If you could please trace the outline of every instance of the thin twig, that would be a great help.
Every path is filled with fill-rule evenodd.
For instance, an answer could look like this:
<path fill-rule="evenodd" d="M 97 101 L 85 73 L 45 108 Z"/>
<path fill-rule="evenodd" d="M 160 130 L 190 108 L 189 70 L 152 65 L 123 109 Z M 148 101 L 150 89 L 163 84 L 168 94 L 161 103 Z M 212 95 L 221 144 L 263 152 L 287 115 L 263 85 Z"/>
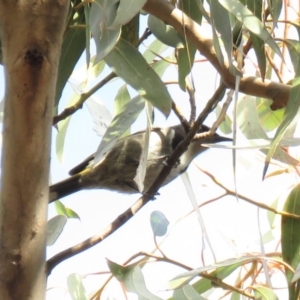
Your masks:
<path fill-rule="evenodd" d="M 273 213 L 288 217 L 295 219 L 300 219 L 300 215 L 293 214 L 278 210 L 267 205 L 263 203 L 255 201 L 247 197 L 240 195 L 239 194 L 239 199 L 243 200 L 254 205 L 266 210 L 272 211 Z M 223 184 L 215 177 L 211 174 L 205 170 L 198 166 L 197 166 L 199 169 L 200 170 L 209 177 L 210 177 L 213 182 L 224 189 L 228 195 L 234 196 L 235 197 L 236 196 L 235 192 L 228 188 Z"/>
<path fill-rule="evenodd" d="M 65 119 L 76 112 L 77 110 L 81 109 L 84 102 L 98 90 L 111 80 L 118 76 L 113 72 L 112 72 L 103 79 L 87 92 L 81 94 L 79 100 L 73 105 L 67 108 L 62 112 L 58 115 L 53 117 L 53 125 L 54 125 L 61 121 Z"/>
<path fill-rule="evenodd" d="M 159 175 L 145 194 L 136 201 L 133 205 L 120 215 L 100 233 L 86 240 L 55 255 L 47 261 L 47 271 L 49 275 L 54 267 L 64 260 L 82 252 L 101 242 L 122 226 L 129 220 L 145 205 L 154 197 L 180 157 L 186 150 L 205 119 L 216 102 L 210 99 L 190 130 L 187 134 L 184 140 L 179 143 L 164 165 Z M 215 99 L 214 95 L 211 99 Z"/>

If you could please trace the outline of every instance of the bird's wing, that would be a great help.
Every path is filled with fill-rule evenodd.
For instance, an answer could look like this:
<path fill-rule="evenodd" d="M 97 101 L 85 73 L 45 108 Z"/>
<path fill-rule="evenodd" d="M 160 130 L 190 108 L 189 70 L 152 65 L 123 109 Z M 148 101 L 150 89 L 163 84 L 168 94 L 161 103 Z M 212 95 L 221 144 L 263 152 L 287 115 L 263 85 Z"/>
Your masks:
<path fill-rule="evenodd" d="M 93 154 L 86 158 L 86 159 L 76 166 L 69 171 L 69 175 L 74 175 L 79 173 L 85 170 L 88 165 L 92 162 L 95 156 L 95 153 Z"/>

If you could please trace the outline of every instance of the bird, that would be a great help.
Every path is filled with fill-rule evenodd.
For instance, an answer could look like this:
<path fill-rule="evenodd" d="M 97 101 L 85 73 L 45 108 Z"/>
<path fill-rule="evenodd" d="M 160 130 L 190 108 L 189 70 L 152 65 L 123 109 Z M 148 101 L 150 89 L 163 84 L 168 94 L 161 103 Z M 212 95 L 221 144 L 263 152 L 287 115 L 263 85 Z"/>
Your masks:
<path fill-rule="evenodd" d="M 90 155 L 81 163 L 69 171 L 70 177 L 64 180 L 50 186 L 49 193 L 49 202 L 52 202 L 84 189 L 104 189 L 128 194 L 139 193 L 139 190 L 134 180 L 139 164 L 145 138 L 145 131 L 141 131 L 119 139 L 101 162 L 94 167 L 94 162 L 95 154 Z M 186 136 L 186 132 L 183 126 L 180 124 L 174 126 L 163 128 L 153 127 L 150 133 L 150 137 L 145 178 L 144 181 L 144 193 L 148 190 L 161 171 L 168 158 L 176 147 Z M 232 139 L 215 133 L 214 135 L 192 141 L 188 148 L 181 156 L 161 186 L 164 186 L 186 171 L 192 160 L 208 148 L 200 145 L 204 143 L 216 143 L 224 141 L 232 141 Z M 207 125 L 202 125 L 197 133 L 202 133 L 211 130 Z"/>

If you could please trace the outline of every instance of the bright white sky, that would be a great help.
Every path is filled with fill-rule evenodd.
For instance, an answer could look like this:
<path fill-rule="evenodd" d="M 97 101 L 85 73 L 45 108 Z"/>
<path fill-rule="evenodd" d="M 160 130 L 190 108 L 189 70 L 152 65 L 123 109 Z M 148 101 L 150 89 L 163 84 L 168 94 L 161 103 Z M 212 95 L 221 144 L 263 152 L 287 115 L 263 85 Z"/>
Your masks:
<path fill-rule="evenodd" d="M 164 213 L 169 222 L 169 235 L 162 245 L 162 249 L 168 257 L 193 267 L 201 267 L 202 232 L 195 213 L 185 216 L 193 209 L 180 178 L 179 178 L 160 190 L 160 194 L 155 201 L 151 202 L 117 232 L 100 244 L 62 263 L 53 270 L 48 282 L 47 300 L 72 299 L 66 292 L 68 274 L 75 273 L 85 275 L 108 270 L 105 257 L 120 264 L 139 251 L 151 252 L 155 248 L 150 223 L 150 215 L 153 210 L 158 210 Z M 225 197 L 200 209 L 218 261 L 252 252 L 260 252 L 258 224 L 259 218 L 262 235 L 270 230 L 266 211 L 258 210 L 255 206 L 231 197 Z M 48 247 L 47 256 L 49 257 L 98 233 L 138 199 L 138 195 L 124 195 L 102 190 L 80 192 L 63 199 L 63 203 L 77 212 L 82 220 L 69 220 L 63 232 L 53 247 Z M 93 121 L 85 105 L 82 110 L 78 111 L 72 118 L 67 134 L 62 164 L 58 161 L 55 148 L 56 130 L 53 128 L 53 140 L 51 164 L 51 178 L 53 183 L 68 177 L 68 171 L 97 149 L 100 139 L 93 130 Z M 278 199 L 282 202 L 287 188 L 296 183 L 296 175 L 290 174 L 261 181 L 263 161 L 257 150 L 238 152 L 237 181 L 238 191 L 254 200 L 269 204 Z M 233 188 L 232 154 L 230 150 L 212 149 L 197 158 L 188 171 L 199 203 L 202 203 L 223 193 L 210 180 L 197 169 L 197 165 L 209 171 L 229 187 Z M 168 281 L 184 270 L 162 263 L 148 264 L 143 270 L 148 289 L 162 297 L 166 297 L 164 290 Z M 218 81 L 216 73 L 208 63 L 198 63 L 193 74 L 196 86 L 198 107 L 200 109 L 205 101 L 211 97 Z M 96 94 L 112 112 L 113 100 L 122 81 L 118 80 L 107 85 Z M 83 281 L 88 293 L 97 290 L 105 280 L 106 275 L 90 275 Z M 169 89 L 173 98 L 184 112 L 188 97 L 177 88 L 169 85 Z M 277 217 L 272 233 L 277 238 L 266 244 L 267 251 L 275 252 L 278 243 L 280 218 Z M 122 299 L 122 292 L 118 283 L 114 280 L 107 290 L 108 299 Z M 155 116 L 155 126 L 163 126 L 178 123 L 173 115 L 166 121 L 158 111 Z M 64 108 L 72 95 L 72 90 L 69 85 L 63 95 L 60 108 Z M 174 66 L 169 68 L 164 80 L 177 80 Z M 208 248 L 204 251 L 206 264 L 214 262 Z M 134 130 L 140 130 L 146 126 L 141 117 L 134 126 Z M 282 288 L 285 284 L 282 276 L 278 275 L 275 286 Z M 49 219 L 56 214 L 53 203 L 49 207 Z M 213 300 L 224 294 L 224 290 L 207 297 Z M 0 76 L 0 86 L 4 85 L 1 71 Z M 286 294 L 282 294 L 280 299 L 286 299 Z M 84 66 L 84 58 L 78 65 Z M 210 126 L 212 118 L 205 123 Z M 182 217 L 185 217 L 181 222 L 177 223 Z M 129 299 L 137 299 L 134 295 Z M 159 243 L 164 238 L 158 238 Z"/>

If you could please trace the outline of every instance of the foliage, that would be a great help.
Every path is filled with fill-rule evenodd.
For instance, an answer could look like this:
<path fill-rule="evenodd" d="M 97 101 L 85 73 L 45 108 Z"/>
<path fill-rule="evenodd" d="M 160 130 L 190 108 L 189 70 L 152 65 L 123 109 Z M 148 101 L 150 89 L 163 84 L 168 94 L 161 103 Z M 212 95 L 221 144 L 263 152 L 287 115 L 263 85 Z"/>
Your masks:
<path fill-rule="evenodd" d="M 266 154 L 265 167 L 262 175 L 267 181 L 288 172 L 298 176 L 298 158 L 289 147 L 300 145 L 299 139 L 295 138 L 299 103 L 299 35 L 298 17 L 289 12 L 293 18 L 283 17 L 282 8 L 290 12 L 286 1 L 202 0 L 156 1 L 103 0 L 87 1 L 71 0 L 60 60 L 59 73 L 56 89 L 56 102 L 54 124 L 58 124 L 59 131 L 56 142 L 57 153 L 62 157 L 70 118 L 74 118 L 85 102 L 88 106 L 99 135 L 108 127 L 96 155 L 98 163 L 119 137 L 128 134 L 131 126 L 145 109 L 145 103 L 150 103 L 154 108 L 154 121 L 161 113 L 167 117 L 174 113 L 183 124 L 193 125 L 195 120 L 201 123 L 210 116 L 217 115 L 211 130 L 230 128 L 243 134 L 242 141 L 232 148 L 255 148 Z M 175 270 L 168 286 L 168 299 L 216 299 L 217 295 L 240 300 L 242 295 L 252 299 L 279 299 L 273 277 L 283 271 L 289 286 L 290 299 L 299 299 L 299 277 L 293 276 L 300 262 L 298 251 L 300 243 L 297 233 L 300 217 L 297 205 L 299 201 L 297 180 L 291 181 L 290 186 L 295 185 L 282 211 L 279 204 L 270 205 L 243 194 L 238 186 L 230 187 L 207 171 L 202 169 L 211 182 L 223 190 L 215 197 L 218 199 L 227 196 L 236 197 L 272 213 L 269 217 L 269 231 L 260 235 L 261 253 L 245 253 L 239 257 L 214 261 L 202 257 L 203 267 L 191 267 L 176 259 L 172 259 L 162 251 L 162 244 L 166 243 L 172 228 L 168 228 L 169 222 L 162 212 L 157 211 L 151 218 L 155 249 L 148 253 L 142 252 L 134 253 L 122 266 L 108 259 L 109 275 L 102 285 L 93 285 L 94 294 L 87 292 L 81 275 L 71 274 L 68 280 L 68 288 L 72 299 L 100 299 L 110 281 L 115 277 L 125 291 L 138 294 L 140 299 L 162 299 L 157 292 L 148 290 L 143 272 L 151 262 L 172 264 Z M 195 106 L 200 110 L 195 89 L 199 67 L 205 72 L 208 63 L 218 71 L 221 83 L 209 100 L 205 100 L 204 108 L 197 117 Z M 66 218 L 79 218 L 80 212 L 75 212 L 60 202 L 56 205 L 59 217 L 49 220 L 49 244 L 53 244 L 65 225 Z M 108 235 L 101 235 L 92 238 L 49 259 L 50 271 L 63 260 L 87 249 Z M 281 239 L 282 243 L 282 254 L 276 249 L 268 253 L 264 250 L 268 233 L 278 232 L 278 228 L 273 228 L 274 214 L 282 215 Z M 116 77 L 122 82 L 118 89 L 111 89 L 111 100 L 115 99 L 114 118 L 110 118 L 107 108 L 97 99 L 103 89 L 111 84 Z M 78 80 L 72 86 L 75 92 L 68 107 L 60 111 L 69 78 Z M 179 102 L 172 99 L 170 84 L 175 84 L 184 99 Z M 176 75 L 176 82 L 166 82 L 163 75 L 168 72 Z M 87 66 L 77 73 L 77 63 L 82 63 L 82 54 Z M 214 199 L 210 199 L 198 206 L 210 206 Z M 271 236 L 272 241 L 280 242 L 280 238 Z M 171 16 L 172 5 L 177 7 Z M 238 91 L 244 92 L 245 96 L 237 95 Z M 226 88 L 232 92 L 225 96 Z M 188 16 L 183 19 L 182 10 Z M 235 107 L 233 114 L 228 108 Z M 270 173 L 266 172 L 271 162 Z M 207 32 L 212 32 L 212 36 L 207 36 Z M 210 243 L 207 239 L 202 245 Z M 183 114 L 178 107 L 183 107 Z M 185 214 L 183 220 L 189 217 Z"/>

